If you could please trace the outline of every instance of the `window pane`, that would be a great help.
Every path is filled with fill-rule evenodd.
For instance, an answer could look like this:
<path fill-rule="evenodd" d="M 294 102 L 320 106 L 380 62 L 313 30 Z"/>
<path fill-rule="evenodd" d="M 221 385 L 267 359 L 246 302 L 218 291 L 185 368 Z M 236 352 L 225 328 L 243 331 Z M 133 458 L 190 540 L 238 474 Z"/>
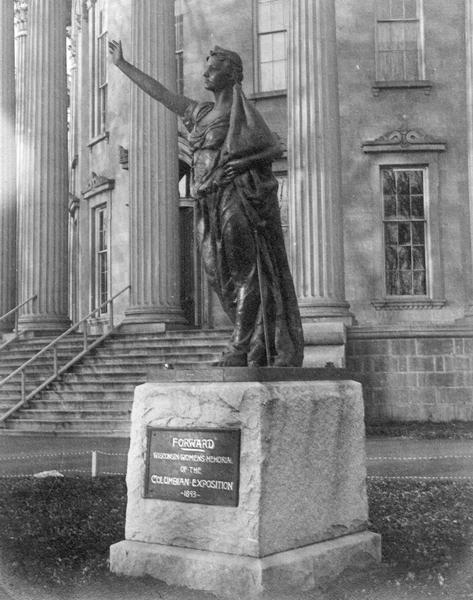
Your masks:
<path fill-rule="evenodd" d="M 394 196 L 385 196 L 384 199 L 384 213 L 386 218 L 393 217 L 397 216 L 396 215 L 396 197 Z"/>
<path fill-rule="evenodd" d="M 417 0 L 404 0 L 404 10 L 405 18 L 416 18 L 417 16 Z"/>
<path fill-rule="evenodd" d="M 381 51 L 391 50 L 392 46 L 391 41 L 391 23 L 378 23 L 378 50 Z"/>
<path fill-rule="evenodd" d="M 411 198 L 412 210 L 412 216 L 421 218 L 425 216 L 424 215 L 423 196 L 412 196 Z"/>
<path fill-rule="evenodd" d="M 406 247 L 399 247 L 399 252 L 398 256 L 399 264 L 399 269 L 404 270 L 411 270 L 411 251 L 410 246 Z"/>
<path fill-rule="evenodd" d="M 378 0 L 376 1 L 377 9 L 377 18 L 380 19 L 386 19 L 390 17 L 390 0 Z"/>
<path fill-rule="evenodd" d="M 419 295 L 424 295 L 427 293 L 426 288 L 426 276 L 425 271 L 414 271 L 413 276 L 413 293 Z"/>
<path fill-rule="evenodd" d="M 394 172 L 390 169 L 383 169 L 382 174 L 383 172 L 383 195 L 395 195 L 395 181 Z"/>
<path fill-rule="evenodd" d="M 273 63 L 273 84 L 272 89 L 276 90 L 279 89 L 284 89 L 287 87 L 286 70 L 286 61 L 278 61 Z"/>
<path fill-rule="evenodd" d="M 273 60 L 286 60 L 286 32 L 279 32 L 281 33 L 272 34 L 273 50 Z"/>
<path fill-rule="evenodd" d="M 261 91 L 268 91 L 272 90 L 273 80 L 273 65 L 270 61 L 270 63 L 265 63 L 261 64 L 260 69 Z"/>
<path fill-rule="evenodd" d="M 424 222 L 417 223 L 415 222 L 413 223 L 412 224 L 412 240 L 414 244 L 423 245 L 425 245 L 425 237 L 424 233 L 425 233 L 424 229 L 425 227 Z"/>
<path fill-rule="evenodd" d="M 258 6 L 258 31 L 261 32 L 272 31 L 271 22 L 271 11 L 270 2 L 260 2 Z"/>
<path fill-rule="evenodd" d="M 398 215 L 404 217 L 409 218 L 410 216 L 410 197 L 407 195 L 401 195 L 398 199 L 399 208 Z"/>
<path fill-rule="evenodd" d="M 409 186 L 409 177 L 408 172 L 404 171 L 397 171 L 396 174 L 397 193 L 404 195 L 409 194 L 410 187 Z"/>
<path fill-rule="evenodd" d="M 276 30 L 285 29 L 285 23 L 283 3 L 282 0 L 273 0 L 271 3 L 271 24 L 272 30 Z"/>
<path fill-rule="evenodd" d="M 399 271 L 388 271 L 386 274 L 386 291 L 388 295 L 399 295 L 400 291 L 399 278 Z"/>
<path fill-rule="evenodd" d="M 423 194 L 423 171 L 409 171 L 410 191 L 411 194 Z"/>
<path fill-rule="evenodd" d="M 412 251 L 413 259 L 413 268 L 417 270 L 425 270 L 425 250 L 424 246 L 414 246 Z"/>
<path fill-rule="evenodd" d="M 386 270 L 393 271 L 398 269 L 398 257 L 397 250 L 396 246 L 386 246 L 386 254 L 385 258 L 386 262 Z"/>
<path fill-rule="evenodd" d="M 404 0 L 391 0 L 391 18 L 396 19 L 402 19 L 404 16 Z"/>
<path fill-rule="evenodd" d="M 268 62 L 273 60 L 273 53 L 272 34 L 266 34 L 268 35 L 263 35 L 259 37 L 260 55 L 260 61 L 263 63 Z"/>
<path fill-rule="evenodd" d="M 405 52 L 405 80 L 415 80 L 419 78 L 419 74 L 418 55 L 417 50 L 413 52 Z"/>
<path fill-rule="evenodd" d="M 410 295 L 413 293 L 412 282 L 412 275 L 411 271 L 400 271 L 400 288 L 399 295 Z"/>
<path fill-rule="evenodd" d="M 182 14 L 178 14 L 175 18 L 176 43 L 176 51 L 178 51 L 182 49 L 183 43 L 183 16 Z"/>
<path fill-rule="evenodd" d="M 418 36 L 418 22 L 416 21 L 414 22 L 405 22 L 403 27 L 404 31 L 404 47 L 410 50 L 417 49 L 418 43 L 417 44 Z"/>
<path fill-rule="evenodd" d="M 396 223 L 390 224 L 392 223 L 386 223 L 385 226 L 385 232 L 386 244 L 397 244 L 398 240 L 398 224 Z"/>
<path fill-rule="evenodd" d="M 411 243 L 410 223 L 399 223 L 399 244 L 402 245 L 407 245 Z"/>

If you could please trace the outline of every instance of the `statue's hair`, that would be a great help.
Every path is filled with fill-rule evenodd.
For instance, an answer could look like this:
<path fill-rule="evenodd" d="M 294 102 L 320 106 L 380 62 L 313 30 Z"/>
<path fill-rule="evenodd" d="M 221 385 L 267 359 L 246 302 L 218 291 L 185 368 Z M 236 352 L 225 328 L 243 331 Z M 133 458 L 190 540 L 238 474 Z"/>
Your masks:
<path fill-rule="evenodd" d="M 209 53 L 209 57 L 213 56 L 219 60 L 229 62 L 231 66 L 234 79 L 236 83 L 241 83 L 243 79 L 243 64 L 240 56 L 235 52 L 221 47 L 216 45 Z"/>

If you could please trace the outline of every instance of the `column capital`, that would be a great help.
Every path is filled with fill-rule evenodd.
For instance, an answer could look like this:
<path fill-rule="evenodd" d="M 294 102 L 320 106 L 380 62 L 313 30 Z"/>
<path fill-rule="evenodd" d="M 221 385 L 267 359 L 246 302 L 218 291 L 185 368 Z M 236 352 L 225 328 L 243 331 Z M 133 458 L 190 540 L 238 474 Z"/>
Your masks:
<path fill-rule="evenodd" d="M 28 0 L 14 0 L 14 20 L 16 32 L 17 36 L 22 33 L 26 33 L 28 16 Z"/>

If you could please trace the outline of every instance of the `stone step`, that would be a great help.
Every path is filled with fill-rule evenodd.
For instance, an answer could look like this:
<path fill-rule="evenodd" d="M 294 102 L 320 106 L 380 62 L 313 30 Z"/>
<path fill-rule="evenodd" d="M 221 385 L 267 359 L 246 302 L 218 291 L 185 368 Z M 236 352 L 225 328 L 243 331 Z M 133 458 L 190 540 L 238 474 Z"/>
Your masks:
<path fill-rule="evenodd" d="M 109 393 L 133 393 L 136 386 L 145 382 L 145 379 L 140 380 L 132 380 L 125 383 L 121 382 L 118 384 L 112 381 L 108 383 L 104 383 L 100 381 L 76 382 L 56 382 L 48 389 L 43 392 L 43 394 L 58 395 L 65 393 L 74 393 L 81 394 L 84 392 Z"/>
<path fill-rule="evenodd" d="M 177 368 L 178 364 L 186 365 L 191 364 L 195 365 L 202 364 L 210 364 L 218 359 L 221 355 L 212 353 L 198 354 L 192 353 L 187 355 L 180 353 L 168 353 L 162 356 L 152 356 L 141 354 L 130 354 L 126 356 L 105 355 L 103 354 L 96 356 L 93 360 L 91 356 L 81 364 L 85 366 L 95 365 L 104 366 L 136 365 L 157 366 L 167 363 L 173 364 Z"/>
<path fill-rule="evenodd" d="M 59 407 L 65 410 L 80 411 L 83 409 L 92 411 L 93 410 L 115 409 L 125 413 L 131 409 L 133 401 L 133 397 L 123 398 L 96 399 L 82 398 L 77 399 L 70 398 L 59 401 L 46 398 L 41 398 L 33 401 L 27 406 L 28 410 L 42 410 L 53 411 Z"/>
<path fill-rule="evenodd" d="M 149 371 L 148 367 L 141 368 L 137 364 L 136 368 L 118 367 L 107 367 L 107 369 L 89 368 L 82 368 L 65 373 L 59 380 L 52 385 L 67 383 L 67 384 L 76 383 L 103 381 L 107 383 L 113 382 L 120 383 L 134 382 L 138 380 L 141 381 L 146 377 Z"/>
<path fill-rule="evenodd" d="M 31 420 L 12 418 L 4 426 L 5 430 L 15 430 L 19 432 L 29 433 L 36 432 L 50 432 L 61 433 L 67 431 L 76 433 L 79 432 L 93 434 L 97 435 L 106 432 L 110 435 L 112 434 L 120 434 L 129 435 L 130 423 L 124 419 L 99 419 L 95 418 L 87 419 L 79 419 L 76 421 L 64 420 L 66 421 L 57 421 L 53 419 L 39 419 Z"/>
<path fill-rule="evenodd" d="M 129 417 L 131 410 L 131 405 L 124 410 L 105 408 L 83 409 L 55 408 L 50 410 L 31 408 L 25 411 L 19 417 L 13 417 L 14 420 L 21 421 L 29 421 L 33 420 L 40 421 L 71 421 L 99 419 L 121 420 L 129 421 Z"/>
<path fill-rule="evenodd" d="M 225 329 L 210 329 L 204 330 L 200 329 L 182 330 L 175 330 L 162 333 L 146 334 L 120 333 L 120 330 L 113 334 L 107 341 L 124 340 L 129 340 L 133 341 L 138 340 L 154 340 L 158 339 L 163 340 L 178 340 L 191 341 L 197 339 L 206 339 L 204 340 L 215 338 L 227 339 L 231 333 L 230 327 Z"/>

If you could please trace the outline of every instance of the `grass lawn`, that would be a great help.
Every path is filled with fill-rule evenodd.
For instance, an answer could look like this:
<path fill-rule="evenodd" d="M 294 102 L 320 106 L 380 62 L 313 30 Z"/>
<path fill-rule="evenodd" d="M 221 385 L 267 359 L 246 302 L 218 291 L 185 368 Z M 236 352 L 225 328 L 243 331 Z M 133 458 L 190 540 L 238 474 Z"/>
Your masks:
<path fill-rule="evenodd" d="M 124 538 L 126 491 L 123 477 L 101 477 L 94 480 L 70 477 L 38 479 L 30 478 L 0 480 L 0 583 L 16 599 L 29 600 L 80 598 L 94 600 L 122 599 L 133 600 L 206 600 L 215 597 L 209 594 L 179 590 L 151 580 L 120 578 L 109 574 L 107 561 L 109 545 Z M 438 598 L 464 599 L 473 597 L 473 562 L 471 549 L 473 538 L 473 482 L 397 481 L 376 479 L 368 484 L 371 529 L 383 535 L 383 564 L 364 573 L 347 573 L 329 588 L 319 593 L 311 592 L 295 595 L 287 600 L 380 600 Z"/>

